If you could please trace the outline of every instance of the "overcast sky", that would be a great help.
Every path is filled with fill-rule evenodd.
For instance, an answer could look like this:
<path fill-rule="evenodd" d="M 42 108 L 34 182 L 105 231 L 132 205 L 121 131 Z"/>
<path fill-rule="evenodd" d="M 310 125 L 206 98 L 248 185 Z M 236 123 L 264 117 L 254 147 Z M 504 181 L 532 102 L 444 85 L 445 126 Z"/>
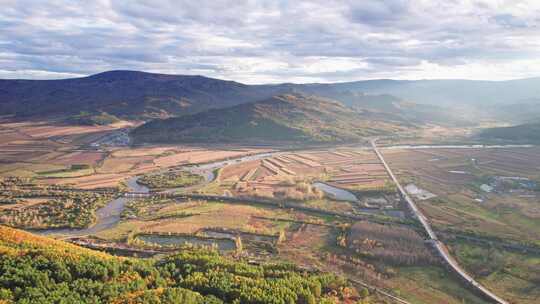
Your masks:
<path fill-rule="evenodd" d="M 463 1 L 455 0 L 425 1 L 383 0 L 321 1 L 204 1 L 200 0 L 178 1 L 120 1 L 48 1 L 0 0 L 0 78 L 24 78 L 43 79 L 82 76 L 113 69 L 126 69 L 178 74 L 197 74 L 249 83 L 290 82 L 328 82 L 383 78 L 406 79 L 435 78 L 454 78 L 498 80 L 540 76 L 540 0 L 522 1 Z"/>

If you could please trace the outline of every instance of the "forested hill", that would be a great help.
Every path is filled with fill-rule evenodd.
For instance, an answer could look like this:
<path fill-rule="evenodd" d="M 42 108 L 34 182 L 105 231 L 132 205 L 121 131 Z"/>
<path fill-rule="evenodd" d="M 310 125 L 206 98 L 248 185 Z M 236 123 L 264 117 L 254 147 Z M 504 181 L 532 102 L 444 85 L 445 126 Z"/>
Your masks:
<path fill-rule="evenodd" d="M 293 142 L 314 143 L 359 141 L 369 136 L 388 134 L 411 126 L 404 122 L 391 116 L 387 116 L 366 111 L 359 112 L 345 106 L 338 102 L 314 96 L 309 96 L 297 93 L 276 96 L 260 101 L 217 110 L 210 110 L 196 114 L 162 120 L 155 120 L 135 129 L 131 134 L 137 142 L 241 142 L 245 143 L 272 142 Z"/>
<path fill-rule="evenodd" d="M 540 144 L 540 122 L 535 123 L 531 123 L 507 127 L 490 128 L 483 131 L 479 134 L 482 138 L 494 140 L 501 140 L 514 142 L 519 143 Z"/>
<path fill-rule="evenodd" d="M 159 260 L 149 259 L 120 258 L 76 246 L 3 226 L 0 226 L 0 303 L 101 303 L 112 304 L 142 303 L 169 304 L 270 303 L 333 303 L 338 300 L 345 285 L 345 281 L 331 274 L 308 274 L 288 264 L 280 264 L 257 266 L 235 261 L 221 256 L 216 251 L 187 249 L 177 254 Z"/>

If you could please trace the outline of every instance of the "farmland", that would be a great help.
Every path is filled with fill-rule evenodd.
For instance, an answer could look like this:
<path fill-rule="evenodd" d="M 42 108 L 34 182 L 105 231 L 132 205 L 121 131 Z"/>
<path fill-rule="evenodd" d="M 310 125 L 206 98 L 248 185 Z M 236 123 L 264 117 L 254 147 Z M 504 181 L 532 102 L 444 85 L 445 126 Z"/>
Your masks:
<path fill-rule="evenodd" d="M 436 195 L 436 197 L 426 200 L 418 200 L 419 204 L 437 229 L 459 231 L 488 237 L 495 236 L 506 239 L 537 243 L 540 232 L 538 193 L 535 184 L 539 180 L 538 169 L 540 150 L 536 147 L 526 148 L 460 149 L 430 149 L 384 150 L 385 156 L 405 183 L 411 183 Z M 498 182 L 509 178 L 522 180 L 521 183 Z"/>
<path fill-rule="evenodd" d="M 361 201 L 356 204 L 359 208 L 369 206 L 369 202 L 377 201 L 372 196 L 379 196 L 386 205 L 392 205 L 392 199 L 387 200 L 381 197 L 381 193 L 393 194 L 394 190 L 390 184 L 384 168 L 373 153 L 369 150 L 355 149 L 344 149 L 340 150 L 310 150 L 293 153 L 279 153 L 264 159 L 230 165 L 220 171 L 218 182 L 219 186 L 211 189 L 218 193 L 229 192 L 236 196 L 261 197 L 273 199 L 286 199 L 314 203 L 324 197 L 331 200 L 340 198 L 328 193 L 324 194 L 319 187 L 315 187 L 314 183 L 321 182 L 335 188 L 351 191 L 361 197 Z"/>
<path fill-rule="evenodd" d="M 89 189 L 104 187 L 116 187 L 128 177 L 185 164 L 193 164 L 202 163 L 268 151 L 268 149 L 248 148 L 217 149 L 213 148 L 180 146 L 136 147 L 111 146 L 95 147 L 90 145 L 107 135 L 122 129 L 131 124 L 122 122 L 107 126 L 69 126 L 39 121 L 22 122 L 0 121 L 0 176 L 14 176 L 39 178 L 41 183 L 55 185 L 69 185 L 79 188 Z"/>
<path fill-rule="evenodd" d="M 290 179 L 315 179 L 325 181 L 334 186 L 357 191 L 380 189 L 384 188 L 388 180 L 384 169 L 371 151 L 351 150 L 344 151 L 308 151 L 297 153 L 283 153 L 261 161 L 229 167 L 222 172 L 222 180 L 237 180 L 255 188 L 260 185 L 262 189 L 265 181 L 270 183 Z"/>

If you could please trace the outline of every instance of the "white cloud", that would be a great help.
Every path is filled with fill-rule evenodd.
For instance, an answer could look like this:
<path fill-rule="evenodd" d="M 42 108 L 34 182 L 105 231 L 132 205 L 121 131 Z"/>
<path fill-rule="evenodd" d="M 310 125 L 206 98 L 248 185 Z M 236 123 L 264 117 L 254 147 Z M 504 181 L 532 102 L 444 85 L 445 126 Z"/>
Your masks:
<path fill-rule="evenodd" d="M 538 76 L 530 66 L 540 61 L 540 2 L 507 0 L 407 1 L 403 0 L 327 1 L 157 1 L 56 1 L 4 0 L 0 12 L 0 77 L 18 77 L 55 78 L 70 75 L 85 75 L 111 69 L 129 69 L 171 73 L 201 74 L 251 83 L 316 81 L 324 82 L 379 78 L 469 78 L 502 79 Z"/>

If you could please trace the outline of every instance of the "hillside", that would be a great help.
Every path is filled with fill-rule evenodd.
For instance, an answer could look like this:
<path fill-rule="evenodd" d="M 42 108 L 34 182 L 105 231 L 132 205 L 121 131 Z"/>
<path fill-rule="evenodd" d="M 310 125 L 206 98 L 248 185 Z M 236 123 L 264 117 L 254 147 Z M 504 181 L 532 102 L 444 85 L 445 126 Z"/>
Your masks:
<path fill-rule="evenodd" d="M 385 117 L 368 112 L 359 112 L 351 109 L 335 101 L 296 93 L 276 96 L 261 101 L 239 105 L 228 108 L 216 110 L 209 110 L 201 113 L 175 118 L 151 121 L 135 129 L 131 134 L 137 142 L 247 142 L 251 143 L 264 142 L 293 142 L 312 143 L 358 141 L 368 136 L 381 135 L 404 129 L 406 125 L 401 121 L 393 121 Z"/>
<path fill-rule="evenodd" d="M 223 257 L 213 250 L 202 250 L 186 249 L 177 254 L 157 260 L 153 259 L 148 260 L 116 257 L 7 227 L 0 226 L 0 303 L 156 303 L 171 304 L 175 303 L 198 304 L 245 303 L 311 303 L 327 301 L 333 303 L 331 294 L 339 296 L 345 284 L 344 280 L 329 274 L 308 274 L 289 264 L 272 264 L 255 266 Z"/>
<path fill-rule="evenodd" d="M 480 133 L 480 137 L 487 139 L 491 139 L 509 141 L 522 143 L 535 144 L 540 144 L 540 122 L 535 123 L 530 123 L 507 127 L 490 128 L 485 130 Z"/>

